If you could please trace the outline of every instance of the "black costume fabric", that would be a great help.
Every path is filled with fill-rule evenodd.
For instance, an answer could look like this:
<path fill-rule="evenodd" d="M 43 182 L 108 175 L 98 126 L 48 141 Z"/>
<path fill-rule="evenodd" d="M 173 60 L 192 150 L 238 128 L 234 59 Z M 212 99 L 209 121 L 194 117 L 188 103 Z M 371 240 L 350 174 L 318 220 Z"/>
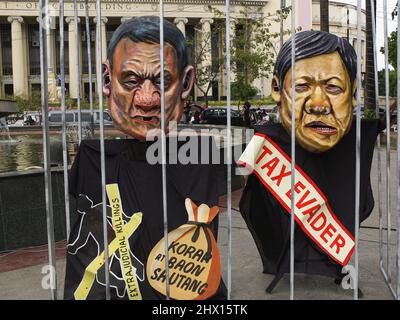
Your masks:
<path fill-rule="evenodd" d="M 137 276 L 142 298 L 147 300 L 166 299 L 149 285 L 146 275 L 146 264 L 149 253 L 164 235 L 162 191 L 162 172 L 160 164 L 151 165 L 146 160 L 146 153 L 154 142 L 144 142 L 130 139 L 126 140 L 105 140 L 106 172 L 106 184 L 118 183 L 124 216 L 127 220 L 135 212 L 143 212 L 142 223 L 129 239 L 132 261 L 137 270 Z M 68 242 L 64 299 L 74 299 L 74 293 L 82 279 L 86 268 L 103 249 L 103 237 L 100 152 L 99 141 L 82 141 L 78 153 L 70 172 L 70 193 L 77 201 L 77 213 L 72 215 L 71 232 Z M 176 164 L 167 164 L 167 186 L 168 230 L 174 230 L 189 220 L 185 207 L 185 199 L 189 198 L 198 205 L 204 203 L 211 207 L 218 204 L 217 175 L 215 166 L 203 164 Z M 111 270 L 110 275 L 111 299 L 124 299 L 128 298 L 118 259 L 118 252 L 110 260 Z M 96 278 L 87 299 L 105 299 L 104 265 L 97 273 Z M 109 243 L 116 237 L 112 227 L 110 207 L 107 207 L 108 227 L 108 239 Z M 219 289 L 212 299 L 226 299 L 226 289 L 222 280 Z M 208 144 L 210 148 L 216 148 L 213 139 L 209 137 L 197 138 Z M 218 216 L 211 225 L 211 229 L 217 239 Z M 178 143 L 178 149 L 185 145 L 184 141 Z M 167 138 L 167 148 L 170 143 Z M 172 155 L 167 153 L 168 159 Z"/>
<path fill-rule="evenodd" d="M 255 174 L 251 174 L 244 189 L 240 203 L 240 211 L 255 241 L 263 263 L 263 273 L 281 275 L 290 271 L 290 216 L 274 196 L 267 189 Z M 326 197 L 335 215 L 349 232 L 354 236 L 355 218 L 355 153 L 356 132 L 355 121 L 353 121 L 352 128 L 335 147 L 326 152 L 318 154 L 309 152 L 296 144 L 296 163 L 316 184 Z M 335 277 L 340 275 L 342 267 L 321 250 L 303 231 L 296 223 L 295 228 L 294 250 L 295 258 L 295 272 L 324 275 Z M 373 209 L 374 203 L 370 180 L 370 173 L 375 143 L 378 134 L 383 128 L 379 120 L 362 120 L 361 131 L 361 172 L 360 223 L 369 216 Z M 291 154 L 291 137 L 279 123 L 262 126 L 255 126 L 255 132 L 264 134 L 271 138 L 290 158 Z"/>

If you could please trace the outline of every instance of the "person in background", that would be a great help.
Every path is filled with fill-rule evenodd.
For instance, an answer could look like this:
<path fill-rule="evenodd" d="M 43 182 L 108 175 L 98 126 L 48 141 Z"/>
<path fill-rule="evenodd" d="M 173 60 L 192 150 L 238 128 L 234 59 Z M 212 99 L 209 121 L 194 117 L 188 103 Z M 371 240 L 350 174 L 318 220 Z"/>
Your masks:
<path fill-rule="evenodd" d="M 244 119 L 245 125 L 246 127 L 250 127 L 251 123 L 250 118 L 250 111 L 251 105 L 248 100 L 244 104 Z"/>

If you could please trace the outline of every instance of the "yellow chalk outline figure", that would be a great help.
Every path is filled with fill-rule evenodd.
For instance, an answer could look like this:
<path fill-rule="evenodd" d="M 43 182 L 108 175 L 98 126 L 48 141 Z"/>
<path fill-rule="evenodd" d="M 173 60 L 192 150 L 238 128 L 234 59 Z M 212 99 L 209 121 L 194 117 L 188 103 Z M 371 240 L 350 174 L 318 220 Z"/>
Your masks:
<path fill-rule="evenodd" d="M 90 263 L 86 269 L 82 280 L 74 294 L 75 300 L 86 300 L 95 280 L 96 275 L 98 271 L 104 264 L 104 251 Z M 122 231 L 117 233 L 115 230 L 116 236 L 109 245 L 109 257 L 111 257 L 116 251 L 120 249 L 119 242 L 125 238 L 128 249 L 129 249 L 129 244 L 128 239 L 136 230 L 141 223 L 143 214 L 139 212 L 133 215 L 128 223 L 127 223 L 122 227 Z M 133 266 L 129 251 L 131 250 L 127 250 L 127 254 L 129 258 L 129 262 L 125 268 L 122 262 L 122 256 L 120 250 L 120 262 L 123 276 L 126 284 L 128 296 L 130 300 L 142 300 L 142 298 L 136 277 L 136 270 Z M 106 186 L 106 189 L 112 210 L 112 219 L 114 228 L 115 229 L 116 220 L 123 221 L 121 211 L 122 213 L 122 205 L 119 191 L 118 184 L 111 184 Z M 114 210 L 112 204 L 112 200 L 117 200 L 120 205 L 120 210 Z M 138 292 L 135 295 L 131 294 L 128 288 L 128 278 L 131 285 L 136 289 L 130 291 L 133 292 Z M 127 275 L 128 270 L 133 270 L 133 276 Z"/>

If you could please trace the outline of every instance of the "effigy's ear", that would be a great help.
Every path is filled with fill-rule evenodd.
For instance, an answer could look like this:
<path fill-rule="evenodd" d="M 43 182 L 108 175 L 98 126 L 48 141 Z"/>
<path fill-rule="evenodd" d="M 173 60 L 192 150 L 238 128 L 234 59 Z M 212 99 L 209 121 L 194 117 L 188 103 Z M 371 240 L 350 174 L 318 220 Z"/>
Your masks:
<path fill-rule="evenodd" d="M 275 102 L 278 103 L 280 102 L 281 96 L 279 82 L 280 84 L 278 77 L 275 75 L 272 80 L 271 87 L 271 95 Z"/>
<path fill-rule="evenodd" d="M 354 80 L 353 84 L 352 97 L 352 109 L 354 109 L 357 105 L 357 96 L 356 98 L 357 90 L 357 80 Z"/>
<path fill-rule="evenodd" d="M 184 70 L 182 77 L 183 81 L 182 86 L 182 90 L 181 97 L 183 100 L 187 98 L 189 96 L 194 84 L 195 74 L 194 67 L 190 65 L 188 65 Z"/>
<path fill-rule="evenodd" d="M 111 70 L 108 58 L 102 65 L 103 67 L 103 94 L 107 97 L 109 97 L 111 94 Z"/>

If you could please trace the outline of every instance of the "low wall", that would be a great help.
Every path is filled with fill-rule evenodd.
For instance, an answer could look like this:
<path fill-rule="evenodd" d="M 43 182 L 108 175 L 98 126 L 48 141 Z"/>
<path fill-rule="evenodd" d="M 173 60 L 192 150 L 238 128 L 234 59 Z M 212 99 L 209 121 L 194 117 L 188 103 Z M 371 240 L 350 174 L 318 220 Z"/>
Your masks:
<path fill-rule="evenodd" d="M 13 250 L 33 246 L 47 244 L 46 212 L 44 178 L 44 174 L 42 170 L 37 170 L 30 172 L 16 172 L 3 175 L 0 179 L 0 251 Z M 64 187 L 63 174 L 62 170 L 54 170 L 52 173 L 52 185 L 55 239 L 58 241 L 66 238 L 65 217 Z M 71 209 L 75 210 L 75 204 L 71 200 Z"/>
<path fill-rule="evenodd" d="M 26 172 L 15 172 L 0 175 L 0 252 L 35 246 L 47 244 L 46 213 L 44 175 L 43 170 Z M 57 242 L 66 238 L 65 215 L 64 186 L 63 169 L 52 169 L 52 182 L 53 204 L 54 224 L 55 238 Z M 218 165 L 218 173 L 219 195 L 226 194 L 227 169 L 226 165 Z M 243 177 L 235 175 L 235 171 L 232 167 L 232 190 L 236 190 L 241 188 L 243 184 Z M 70 202 L 71 213 L 75 212 L 76 208 L 73 199 Z"/>

